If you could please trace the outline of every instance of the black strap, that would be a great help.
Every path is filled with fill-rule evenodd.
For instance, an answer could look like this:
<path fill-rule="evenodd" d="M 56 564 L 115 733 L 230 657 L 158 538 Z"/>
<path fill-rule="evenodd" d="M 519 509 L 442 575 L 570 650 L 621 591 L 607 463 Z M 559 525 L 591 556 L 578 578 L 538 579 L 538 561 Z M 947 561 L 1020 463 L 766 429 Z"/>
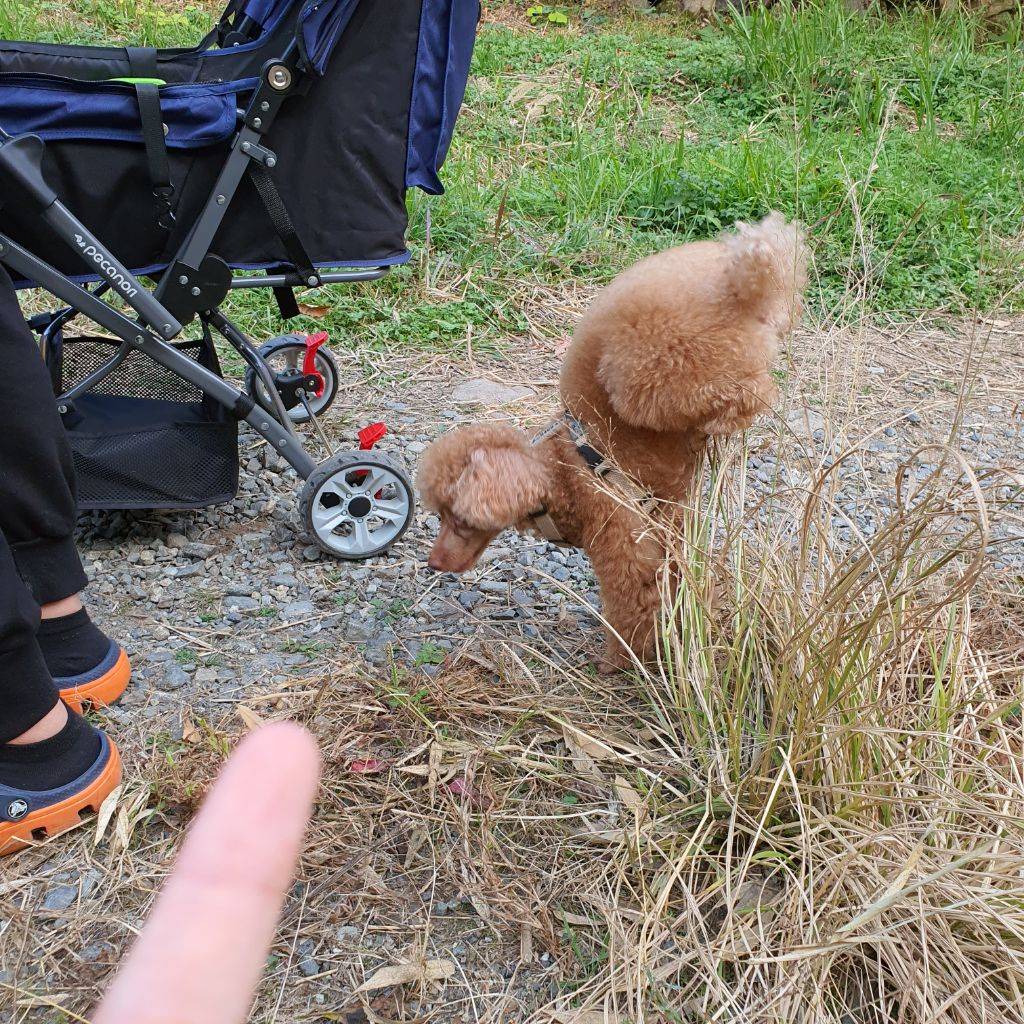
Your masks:
<path fill-rule="evenodd" d="M 587 443 L 578 443 L 576 446 L 579 453 L 591 471 L 595 471 L 605 460 L 603 455 Z"/>
<path fill-rule="evenodd" d="M 142 133 L 154 199 L 157 205 L 157 224 L 166 231 L 170 231 L 174 225 L 173 202 L 174 195 L 158 86 L 150 83 L 136 83 L 135 87 L 139 106 Z"/>
<path fill-rule="evenodd" d="M 586 441 L 582 425 L 567 409 L 563 418 L 568 428 L 571 439 L 577 450 L 591 471 L 595 471 L 605 461 L 605 457 L 596 449 Z"/>
<path fill-rule="evenodd" d="M 307 285 L 313 281 L 319 284 L 319 276 L 307 254 L 270 171 L 263 165 L 255 161 L 250 161 L 249 172 L 274 228 L 296 273 Z"/>
<path fill-rule="evenodd" d="M 157 57 L 158 52 L 156 48 L 148 47 L 135 47 L 129 46 L 124 48 L 129 66 L 129 76 L 137 78 L 160 78 Z"/>
<path fill-rule="evenodd" d="M 294 289 L 288 286 L 280 286 L 272 289 L 282 319 L 289 320 L 299 316 L 301 312 L 296 298 Z"/>

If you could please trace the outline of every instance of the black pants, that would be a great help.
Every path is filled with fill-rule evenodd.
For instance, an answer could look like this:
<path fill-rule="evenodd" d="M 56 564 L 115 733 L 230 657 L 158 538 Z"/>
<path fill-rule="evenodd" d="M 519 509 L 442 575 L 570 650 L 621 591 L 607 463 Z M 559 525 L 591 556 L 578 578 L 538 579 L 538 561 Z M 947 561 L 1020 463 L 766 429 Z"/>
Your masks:
<path fill-rule="evenodd" d="M 39 605 L 69 597 L 84 588 L 86 579 L 72 536 L 76 517 L 74 475 L 70 452 L 56 407 L 50 379 L 33 336 L 25 325 L 9 275 L 0 265 L 0 744 L 16 737 L 40 720 L 56 703 L 57 693 L 35 638 L 40 618 Z"/>

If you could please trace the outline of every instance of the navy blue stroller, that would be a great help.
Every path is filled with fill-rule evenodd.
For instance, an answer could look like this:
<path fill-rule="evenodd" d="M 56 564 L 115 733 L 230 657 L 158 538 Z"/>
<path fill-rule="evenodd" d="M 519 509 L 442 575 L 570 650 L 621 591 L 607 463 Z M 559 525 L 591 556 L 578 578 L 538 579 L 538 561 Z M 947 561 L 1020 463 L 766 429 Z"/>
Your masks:
<path fill-rule="evenodd" d="M 383 551 L 402 535 L 413 517 L 414 497 L 408 474 L 398 462 L 370 449 L 375 439 L 364 434 L 360 451 L 338 453 L 316 465 L 295 426 L 325 411 L 339 388 L 338 369 L 321 336 L 284 335 L 258 348 L 219 308 L 232 288 L 272 287 L 284 318 L 299 313 L 293 289 L 375 279 L 407 260 L 405 191 L 413 185 L 435 195 L 467 79 L 479 9 L 477 0 L 232 0 L 215 29 L 193 49 L 66 46 L 0 41 L 0 257 L 20 286 L 40 287 L 60 299 L 62 308 L 33 317 L 74 454 L 82 508 L 188 508 L 213 504 L 234 498 L 238 480 L 237 423 L 243 419 L 285 458 L 304 482 L 299 505 L 305 528 L 326 551 L 341 558 L 365 558 Z M 244 391 L 222 379 L 213 334 L 237 350 L 249 367 Z M 89 320 L 106 333 L 70 331 L 77 318 Z"/>

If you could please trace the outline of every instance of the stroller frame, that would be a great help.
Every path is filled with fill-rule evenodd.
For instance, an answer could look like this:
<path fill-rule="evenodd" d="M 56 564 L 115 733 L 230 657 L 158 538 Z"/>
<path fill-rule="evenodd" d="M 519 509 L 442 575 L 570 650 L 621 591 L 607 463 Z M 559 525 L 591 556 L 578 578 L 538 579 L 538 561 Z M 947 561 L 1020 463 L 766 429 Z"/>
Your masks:
<path fill-rule="evenodd" d="M 230 268 L 209 250 L 240 185 L 254 163 L 273 169 L 278 157 L 262 143 L 286 99 L 302 91 L 307 72 L 294 39 L 280 58 L 265 63 L 247 109 L 241 111 L 229 155 L 202 211 L 152 292 L 49 189 L 41 169 L 45 143 L 34 134 L 12 137 L 0 129 L 0 181 L 7 196 L 25 204 L 77 254 L 90 275 L 100 275 L 103 279 L 93 289 L 79 284 L 6 235 L 0 234 L 0 260 L 24 280 L 32 281 L 67 304 L 68 308 L 32 319 L 31 325 L 41 332 L 44 343 L 79 313 L 114 335 L 121 343 L 107 362 L 57 398 L 57 405 L 63 415 L 70 403 L 111 375 L 134 349 L 190 383 L 237 418 L 246 422 L 276 450 L 306 483 L 300 503 L 303 518 L 321 547 L 336 558 L 368 558 L 390 546 L 404 532 L 413 516 L 414 499 L 406 473 L 385 456 L 368 453 L 358 464 L 351 453 L 338 453 L 318 465 L 305 449 L 279 390 L 271 368 L 256 346 L 219 308 L 231 289 L 317 287 L 332 283 L 370 281 L 386 276 L 389 266 L 331 272 L 299 271 L 234 278 Z M 404 486 L 404 521 L 387 543 L 369 550 L 349 550 L 331 542 L 311 516 L 311 505 L 332 479 L 340 479 L 340 493 L 344 503 L 353 492 L 344 483 L 355 471 L 361 510 L 378 491 L 358 490 L 359 479 L 379 487 L 382 475 Z M 261 383 L 272 409 L 261 403 L 254 387 L 241 390 L 168 344 L 198 317 L 206 342 L 214 331 L 235 348 Z M 110 291 L 139 315 L 137 322 L 101 298 Z M 309 408 L 304 389 L 313 383 L 299 381 L 291 394 Z"/>

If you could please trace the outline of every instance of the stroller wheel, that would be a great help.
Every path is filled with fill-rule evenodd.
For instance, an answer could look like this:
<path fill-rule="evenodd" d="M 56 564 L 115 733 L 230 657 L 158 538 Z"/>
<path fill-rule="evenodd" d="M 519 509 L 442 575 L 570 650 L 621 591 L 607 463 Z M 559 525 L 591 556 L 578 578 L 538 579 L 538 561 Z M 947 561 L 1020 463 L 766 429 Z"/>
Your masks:
<path fill-rule="evenodd" d="M 302 369 L 306 350 L 304 337 L 286 336 L 272 340 L 259 347 L 259 352 L 274 375 L 298 372 Z M 323 378 L 324 386 L 321 394 L 307 399 L 313 414 L 320 416 L 330 408 L 337 395 L 339 383 L 339 373 L 333 356 L 325 345 L 317 351 L 315 358 L 315 369 Z M 274 406 L 265 386 L 250 367 L 246 374 L 247 391 L 265 408 L 273 412 Z M 293 423 L 307 423 L 311 417 L 302 403 L 289 409 L 289 417 Z"/>
<path fill-rule="evenodd" d="M 362 560 L 382 553 L 403 535 L 414 518 L 415 500 L 412 484 L 404 468 L 392 458 L 373 452 L 343 452 L 333 456 L 320 465 L 306 482 L 300 496 L 300 511 L 305 527 L 315 538 L 320 547 L 333 556 L 348 560 Z"/>

